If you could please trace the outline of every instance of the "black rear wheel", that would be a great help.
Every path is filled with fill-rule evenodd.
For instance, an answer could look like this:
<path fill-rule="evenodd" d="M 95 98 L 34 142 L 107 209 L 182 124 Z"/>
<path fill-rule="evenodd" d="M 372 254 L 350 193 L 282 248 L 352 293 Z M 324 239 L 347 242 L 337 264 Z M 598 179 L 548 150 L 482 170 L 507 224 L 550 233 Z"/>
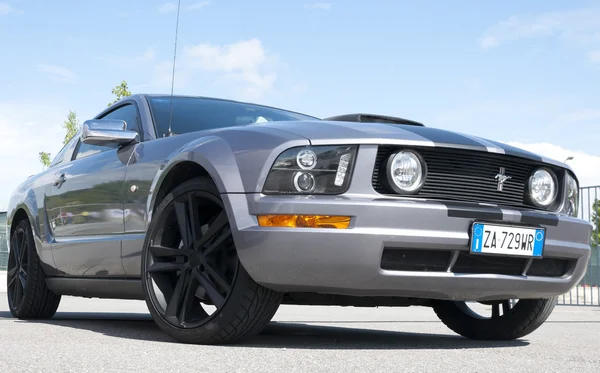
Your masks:
<path fill-rule="evenodd" d="M 45 278 L 35 246 L 32 229 L 28 220 L 24 219 L 18 222 L 11 236 L 10 245 L 11 249 L 8 262 L 7 279 L 7 294 L 10 312 L 15 317 L 22 319 L 44 319 L 51 318 L 55 313 L 59 305 L 61 297 L 55 294 L 48 289 L 45 282 Z"/>
<path fill-rule="evenodd" d="M 478 312 L 472 308 L 465 302 L 441 301 L 434 301 L 433 309 L 442 322 L 449 328 L 458 334 L 470 339 L 479 340 L 514 340 L 525 336 L 535 331 L 548 319 L 556 304 L 557 298 L 535 299 L 508 300 L 488 302 L 481 302 L 491 308 L 490 316 Z"/>
<path fill-rule="evenodd" d="M 253 281 L 239 262 L 226 210 L 216 188 L 211 179 L 201 178 L 189 181 L 179 186 L 166 196 L 158 208 L 149 227 L 142 257 L 143 285 L 149 310 L 158 326 L 173 338 L 182 342 L 204 344 L 231 343 L 256 334 L 267 324 L 278 309 L 282 295 L 260 286 Z"/>

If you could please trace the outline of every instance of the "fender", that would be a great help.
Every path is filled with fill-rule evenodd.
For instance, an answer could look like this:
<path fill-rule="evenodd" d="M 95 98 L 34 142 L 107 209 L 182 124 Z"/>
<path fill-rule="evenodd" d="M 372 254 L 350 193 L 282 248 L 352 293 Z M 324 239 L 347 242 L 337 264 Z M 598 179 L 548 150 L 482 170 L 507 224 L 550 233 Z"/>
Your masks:
<path fill-rule="evenodd" d="M 181 148 L 171 154 L 163 164 L 161 164 L 152 182 L 147 200 L 146 212 L 147 216 L 146 228 L 151 221 L 153 212 L 155 207 L 157 194 L 170 171 L 176 166 L 183 162 L 193 162 L 204 168 L 216 184 L 219 193 L 224 193 L 228 190 L 242 190 L 242 184 L 239 172 L 223 172 L 232 167 L 237 170 L 232 150 L 227 142 L 216 136 L 206 136 L 187 143 Z M 224 165 L 220 172 L 213 164 Z"/>
<path fill-rule="evenodd" d="M 182 162 L 193 162 L 204 168 L 215 183 L 220 194 L 239 194 L 260 192 L 267 173 L 278 155 L 285 150 L 292 147 L 311 145 L 309 140 L 285 131 L 257 127 L 248 128 L 245 132 L 235 131 L 220 131 L 218 136 L 213 134 L 201 137 L 188 142 L 170 154 L 158 169 L 151 184 L 146 205 L 146 228 L 150 222 L 156 203 L 157 194 L 170 171 Z M 260 136 L 266 145 L 256 148 L 251 145 L 253 141 L 247 141 L 254 136 Z"/>

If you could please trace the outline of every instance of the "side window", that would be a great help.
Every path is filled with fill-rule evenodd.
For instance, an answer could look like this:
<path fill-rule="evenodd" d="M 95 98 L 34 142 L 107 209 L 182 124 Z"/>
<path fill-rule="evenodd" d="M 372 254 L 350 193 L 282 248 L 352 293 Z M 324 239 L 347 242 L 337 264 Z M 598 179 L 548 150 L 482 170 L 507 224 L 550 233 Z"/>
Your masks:
<path fill-rule="evenodd" d="M 101 119 L 111 119 L 122 120 L 127 123 L 127 130 L 139 132 L 138 117 L 137 111 L 136 107 L 132 104 L 128 104 L 119 108 L 103 116 Z"/>
<path fill-rule="evenodd" d="M 138 116 L 136 107 L 132 104 L 128 104 L 115 109 L 117 110 L 112 111 L 100 118 L 101 119 L 111 119 L 122 120 L 127 123 L 127 129 L 138 132 L 139 134 Z M 117 144 L 103 145 L 94 145 L 79 143 L 75 159 L 79 159 L 108 150 L 117 148 Z"/>
<path fill-rule="evenodd" d="M 78 141 L 79 135 L 79 131 L 73 138 L 69 140 L 54 158 L 51 163 L 50 167 L 54 166 L 63 162 L 67 156 L 68 155 L 67 161 L 71 159 L 70 155 L 72 154 L 72 151 L 74 147 Z"/>

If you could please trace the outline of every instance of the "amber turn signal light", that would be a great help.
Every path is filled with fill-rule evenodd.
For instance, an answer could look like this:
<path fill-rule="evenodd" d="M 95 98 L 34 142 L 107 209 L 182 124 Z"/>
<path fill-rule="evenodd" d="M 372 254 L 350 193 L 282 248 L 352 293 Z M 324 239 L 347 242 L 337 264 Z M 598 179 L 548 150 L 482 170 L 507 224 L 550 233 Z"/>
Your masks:
<path fill-rule="evenodd" d="M 348 216 L 332 216 L 310 215 L 258 215 L 258 221 L 260 226 L 269 227 L 280 227 L 303 228 L 326 228 L 345 229 L 349 227 L 351 218 Z"/>

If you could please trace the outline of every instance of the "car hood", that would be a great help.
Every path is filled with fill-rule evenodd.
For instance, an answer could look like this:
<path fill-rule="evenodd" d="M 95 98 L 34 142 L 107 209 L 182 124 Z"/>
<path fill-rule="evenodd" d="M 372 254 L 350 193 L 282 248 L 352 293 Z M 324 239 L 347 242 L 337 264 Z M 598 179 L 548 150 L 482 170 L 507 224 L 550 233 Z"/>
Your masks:
<path fill-rule="evenodd" d="M 569 165 L 507 144 L 496 141 L 456 132 L 429 127 L 399 124 L 356 122 L 330 121 L 286 121 L 265 123 L 261 125 L 287 131 L 306 138 L 314 145 L 339 144 L 345 143 L 364 144 L 394 144 L 412 146 L 430 146 L 465 149 L 503 154 L 525 158 L 530 160 L 552 164 L 569 169 Z"/>

